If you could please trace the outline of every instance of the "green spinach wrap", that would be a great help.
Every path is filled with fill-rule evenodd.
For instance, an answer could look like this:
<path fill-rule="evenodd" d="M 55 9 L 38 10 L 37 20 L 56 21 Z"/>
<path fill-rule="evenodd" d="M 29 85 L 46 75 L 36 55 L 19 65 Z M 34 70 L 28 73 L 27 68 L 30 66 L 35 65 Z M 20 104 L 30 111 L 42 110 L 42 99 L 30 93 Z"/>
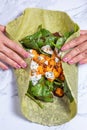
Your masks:
<path fill-rule="evenodd" d="M 26 69 L 18 69 L 14 70 L 16 77 L 18 88 L 18 93 L 19 95 L 22 114 L 29 120 L 40 124 L 49 126 L 62 124 L 70 120 L 76 115 L 77 111 L 77 98 L 78 74 L 77 65 L 70 65 L 66 63 L 62 62 L 61 58 L 63 57 L 66 52 L 61 52 L 60 57 L 57 53 L 59 53 L 62 46 L 62 45 L 71 40 L 74 38 L 79 36 L 79 28 L 77 24 L 73 22 L 70 18 L 65 12 L 55 11 L 46 10 L 33 8 L 29 8 L 31 9 L 26 9 L 22 15 L 13 21 L 7 24 L 6 29 L 7 36 L 11 39 L 15 41 L 22 46 L 27 50 L 30 52 L 31 50 L 35 51 L 35 56 L 34 58 L 38 58 L 36 56 L 39 55 L 39 59 L 41 58 L 40 55 L 44 55 L 46 59 L 47 57 L 49 58 L 39 65 L 40 71 L 38 71 L 41 76 L 38 81 L 36 80 L 33 81 L 31 77 L 31 70 L 32 72 L 31 66 L 32 58 L 25 59 L 28 65 Z M 48 77 L 47 78 L 48 74 L 47 71 L 50 67 L 49 68 L 49 64 L 54 65 L 53 70 L 51 70 L 51 75 L 54 71 L 54 67 L 57 70 L 59 66 L 59 62 L 61 62 L 62 69 L 59 76 L 59 70 L 55 71 L 55 75 L 53 79 Z M 49 53 L 43 49 L 45 47 L 50 47 L 52 53 Z M 52 57 L 56 51 L 56 55 L 54 58 L 56 58 L 55 62 L 53 61 L 46 61 L 49 60 L 53 60 Z M 57 95 L 56 96 L 57 88 L 61 95 Z M 64 79 L 62 80 L 60 75 L 64 75 Z M 45 63 L 46 63 L 45 67 L 43 67 L 44 62 Z M 36 64 L 35 68 L 38 65 Z M 37 61 L 32 61 L 35 62 Z"/>

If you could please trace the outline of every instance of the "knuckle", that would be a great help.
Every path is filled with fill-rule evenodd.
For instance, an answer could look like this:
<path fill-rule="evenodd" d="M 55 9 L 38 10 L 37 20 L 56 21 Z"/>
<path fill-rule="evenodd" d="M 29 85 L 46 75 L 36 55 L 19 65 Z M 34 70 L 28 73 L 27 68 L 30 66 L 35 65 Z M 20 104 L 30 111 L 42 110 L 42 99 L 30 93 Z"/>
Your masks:
<path fill-rule="evenodd" d="M 13 67 L 16 67 L 16 62 L 10 59 L 7 59 L 6 63 Z"/>
<path fill-rule="evenodd" d="M 75 43 L 77 43 L 79 39 L 77 38 L 76 38 L 72 41 Z"/>
<path fill-rule="evenodd" d="M 9 51 L 11 52 L 8 52 L 8 55 L 11 57 L 15 57 L 15 53 L 13 51 Z"/>
<path fill-rule="evenodd" d="M 70 53 L 69 52 L 67 56 L 70 60 L 74 55 L 74 54 L 75 53 L 71 52 Z"/>
<path fill-rule="evenodd" d="M 0 58 L 1 60 L 5 60 L 5 58 L 4 54 L 0 52 Z"/>
<path fill-rule="evenodd" d="M 6 45 L 10 43 L 10 39 L 8 39 L 5 35 L 4 40 L 4 42 Z"/>
<path fill-rule="evenodd" d="M 13 42 L 13 49 L 15 50 L 19 49 L 19 45 Z"/>
<path fill-rule="evenodd" d="M 79 53 L 83 50 L 79 47 L 77 47 L 74 49 L 76 53 Z"/>
<path fill-rule="evenodd" d="M 17 58 L 17 62 L 21 64 L 23 61 L 21 58 Z"/>
<path fill-rule="evenodd" d="M 67 46 L 70 48 L 72 48 L 72 42 L 70 42 L 70 44 L 69 42 Z"/>
<path fill-rule="evenodd" d="M 72 41 L 75 46 L 78 44 L 81 38 L 79 37 L 72 40 Z"/>
<path fill-rule="evenodd" d="M 3 52 L 4 50 L 4 46 L 2 42 L 0 45 L 0 52 Z"/>
<path fill-rule="evenodd" d="M 13 47 L 13 48 L 18 54 L 23 55 L 25 54 L 25 51 L 22 46 L 19 45 L 15 43 Z"/>
<path fill-rule="evenodd" d="M 18 47 L 19 52 L 22 56 L 25 52 L 26 51 L 22 48 L 24 47 L 18 46 Z"/>
<path fill-rule="evenodd" d="M 12 67 L 17 68 L 17 64 L 14 62 L 12 62 L 11 65 Z"/>
<path fill-rule="evenodd" d="M 83 58 L 86 58 L 87 56 L 87 54 L 85 52 L 81 54 Z"/>
<path fill-rule="evenodd" d="M 20 64 L 21 64 L 23 60 L 18 56 L 16 56 L 16 62 Z"/>
<path fill-rule="evenodd" d="M 13 48 L 15 49 L 19 49 L 20 47 L 20 45 L 16 43 L 11 41 L 12 45 L 13 43 Z"/>

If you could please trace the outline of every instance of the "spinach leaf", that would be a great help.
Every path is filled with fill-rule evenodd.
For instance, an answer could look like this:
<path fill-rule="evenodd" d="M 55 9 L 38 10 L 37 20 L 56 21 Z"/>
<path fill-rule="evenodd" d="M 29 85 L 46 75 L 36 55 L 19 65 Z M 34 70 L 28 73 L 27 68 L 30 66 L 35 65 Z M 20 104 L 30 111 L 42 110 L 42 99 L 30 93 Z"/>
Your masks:
<path fill-rule="evenodd" d="M 53 87 L 53 83 L 49 81 L 43 77 L 42 77 L 35 86 L 31 83 L 33 82 L 31 80 L 30 83 L 27 93 L 28 93 L 34 97 L 34 98 L 47 102 L 53 102 L 53 93 L 52 95 Z"/>
<path fill-rule="evenodd" d="M 56 46 L 55 44 L 56 48 L 58 48 L 59 51 L 65 42 L 65 38 L 64 37 L 60 37 L 56 42 Z"/>
<path fill-rule="evenodd" d="M 61 37 L 58 32 L 58 35 L 56 35 L 53 33 L 52 33 L 49 31 L 41 27 L 43 26 L 40 25 L 37 30 L 37 32 L 29 36 L 27 36 L 20 41 L 19 41 L 25 48 L 30 49 L 34 49 L 38 51 L 40 54 L 41 50 L 41 47 L 46 45 L 50 45 L 50 46 L 53 50 L 55 47 L 58 48 L 59 51 L 69 36 L 73 34 L 75 32 L 73 31 L 64 33 L 63 37 L 62 35 Z"/>
<path fill-rule="evenodd" d="M 37 49 L 35 50 L 40 51 L 40 48 L 45 45 L 47 44 L 44 42 L 44 37 L 46 37 L 50 35 L 51 34 L 48 30 L 44 29 L 39 26 L 37 32 L 29 36 L 27 36 L 20 41 L 20 42 L 25 48 L 32 49 Z"/>
<path fill-rule="evenodd" d="M 39 52 L 41 52 L 41 47 L 47 45 L 47 44 L 51 46 L 51 47 L 55 47 L 55 42 L 57 38 L 57 37 L 52 34 L 52 33 L 47 30 L 43 28 L 40 27 L 42 26 L 39 26 L 37 32 L 29 36 L 27 36 L 20 41 L 19 41 L 25 48 L 30 49 L 34 49 L 38 51 Z"/>

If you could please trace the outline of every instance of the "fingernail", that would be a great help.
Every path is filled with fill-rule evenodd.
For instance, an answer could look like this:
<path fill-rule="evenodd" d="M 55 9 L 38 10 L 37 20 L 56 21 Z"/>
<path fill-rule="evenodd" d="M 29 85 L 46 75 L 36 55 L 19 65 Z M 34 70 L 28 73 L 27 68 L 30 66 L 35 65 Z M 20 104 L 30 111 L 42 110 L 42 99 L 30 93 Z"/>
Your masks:
<path fill-rule="evenodd" d="M 8 67 L 6 67 L 2 70 L 8 70 Z"/>
<path fill-rule="evenodd" d="M 17 64 L 16 66 L 17 70 L 19 68 L 21 68 L 21 66 Z"/>
<path fill-rule="evenodd" d="M 27 66 L 26 62 L 25 64 L 24 62 L 22 65 L 22 68 L 26 68 Z"/>
<path fill-rule="evenodd" d="M 79 64 L 84 64 L 84 62 L 79 62 Z"/>
<path fill-rule="evenodd" d="M 62 59 L 64 60 L 62 61 L 67 62 L 68 60 L 68 58 L 66 57 Z"/>
<path fill-rule="evenodd" d="M 72 64 L 73 64 L 73 60 L 71 60 L 67 63 Z"/>
<path fill-rule="evenodd" d="M 64 45 L 61 49 L 63 51 L 67 49 Z"/>

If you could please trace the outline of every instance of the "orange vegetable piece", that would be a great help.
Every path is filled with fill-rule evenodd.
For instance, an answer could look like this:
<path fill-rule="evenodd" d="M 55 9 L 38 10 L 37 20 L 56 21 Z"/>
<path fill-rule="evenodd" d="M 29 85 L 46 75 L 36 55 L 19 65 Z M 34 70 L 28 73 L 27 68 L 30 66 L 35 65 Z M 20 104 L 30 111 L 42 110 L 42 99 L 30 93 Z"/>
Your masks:
<path fill-rule="evenodd" d="M 52 71 L 53 67 L 47 66 L 48 67 L 44 68 L 44 72 L 48 72 Z"/>
<path fill-rule="evenodd" d="M 46 78 L 51 82 L 55 81 L 53 80 L 55 79 Z"/>
<path fill-rule="evenodd" d="M 59 77 L 60 75 L 60 74 L 54 67 L 53 71 L 55 78 Z"/>
<path fill-rule="evenodd" d="M 50 57 L 45 55 L 45 61 L 46 59 L 49 63 Z"/>
<path fill-rule="evenodd" d="M 38 66 L 37 74 L 42 74 L 43 76 L 44 72 L 43 70 L 44 70 L 43 67 L 44 66 Z"/>
<path fill-rule="evenodd" d="M 32 49 L 32 52 L 31 53 L 35 55 L 39 54 L 37 52 L 37 51 Z"/>
<path fill-rule="evenodd" d="M 54 60 L 56 56 L 54 53 L 53 53 L 51 57 L 51 59 L 53 59 Z"/>
<path fill-rule="evenodd" d="M 65 79 L 64 75 L 62 73 L 59 77 L 60 80 L 64 81 Z"/>
<path fill-rule="evenodd" d="M 45 55 L 43 54 L 41 54 L 39 55 L 45 59 Z"/>
<path fill-rule="evenodd" d="M 38 57 L 37 61 L 39 64 L 43 64 L 45 61 L 45 56 L 42 54 L 41 53 Z"/>
<path fill-rule="evenodd" d="M 55 90 L 55 94 L 60 97 L 62 97 L 64 94 L 64 92 L 62 88 L 58 88 Z"/>
<path fill-rule="evenodd" d="M 57 68 L 57 69 L 60 74 L 62 72 L 62 68 L 60 67 Z"/>
<path fill-rule="evenodd" d="M 36 61 L 39 55 L 36 50 L 32 50 L 32 54 L 34 55 L 33 57 L 33 61 L 34 59 Z"/>
<path fill-rule="evenodd" d="M 55 63 L 55 62 L 52 58 L 51 61 L 50 59 L 48 63 L 50 67 L 54 67 Z"/>
<path fill-rule="evenodd" d="M 56 65 L 58 66 L 56 67 L 61 67 L 62 69 L 62 65 L 60 60 Z"/>

